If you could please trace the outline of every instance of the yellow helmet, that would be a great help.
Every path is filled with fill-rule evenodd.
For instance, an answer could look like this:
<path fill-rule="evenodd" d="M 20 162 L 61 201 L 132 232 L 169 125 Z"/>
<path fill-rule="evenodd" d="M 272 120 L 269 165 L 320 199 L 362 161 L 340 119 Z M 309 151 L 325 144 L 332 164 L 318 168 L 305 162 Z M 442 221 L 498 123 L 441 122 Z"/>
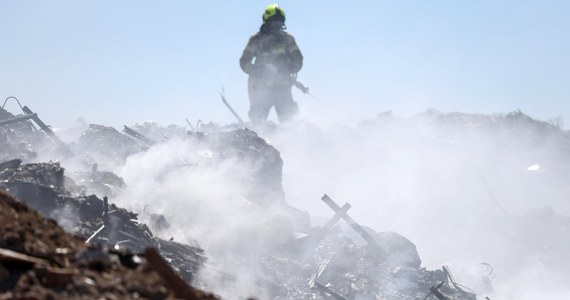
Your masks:
<path fill-rule="evenodd" d="M 285 22 L 285 13 L 283 9 L 277 4 L 272 4 L 268 6 L 267 7 L 264 12 L 262 17 L 263 23 L 265 23 L 271 18 L 277 18 L 281 19 L 281 21 Z"/>

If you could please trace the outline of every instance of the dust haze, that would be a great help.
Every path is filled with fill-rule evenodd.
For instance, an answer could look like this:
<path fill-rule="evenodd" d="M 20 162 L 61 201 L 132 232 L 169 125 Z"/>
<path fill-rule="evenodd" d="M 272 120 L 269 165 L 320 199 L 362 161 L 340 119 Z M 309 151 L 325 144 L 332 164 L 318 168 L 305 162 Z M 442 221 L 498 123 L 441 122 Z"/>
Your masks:
<path fill-rule="evenodd" d="M 283 160 L 283 185 L 288 205 L 310 214 L 312 226 L 323 225 L 334 213 L 319 198 L 326 193 L 340 204 L 348 202 L 353 206 L 348 213 L 358 222 L 379 232 L 394 231 L 406 237 L 416 245 L 424 267 L 435 270 L 447 264 L 453 271 L 457 281 L 480 293 L 499 299 L 534 299 L 549 294 L 548 299 L 566 299 L 570 293 L 565 283 L 570 279 L 567 256 L 570 246 L 568 231 L 570 208 L 567 199 L 569 187 L 564 179 L 570 167 L 568 133 L 554 123 L 535 120 L 518 110 L 507 114 L 482 115 L 440 112 L 434 109 L 413 116 L 403 117 L 387 112 L 354 125 L 324 124 L 302 121 L 277 127 L 252 128 L 278 150 Z M 254 287 L 249 285 L 256 275 L 255 254 L 273 247 L 287 247 L 276 242 L 291 228 L 274 226 L 281 215 L 288 215 L 288 210 L 280 205 L 257 207 L 246 197 L 256 183 L 245 180 L 259 167 L 249 161 L 232 159 L 219 163 L 212 162 L 218 152 L 173 137 L 146 151 L 129 157 L 126 163 L 112 169 L 125 179 L 128 187 L 114 202 L 139 212 L 150 211 L 165 215 L 175 230 L 164 234 L 184 243 L 196 239 L 221 269 L 245 275 L 235 288 L 246 293 L 255 293 Z M 156 138 L 165 138 L 161 132 Z"/>
<path fill-rule="evenodd" d="M 565 283 L 570 277 L 566 255 L 570 249 L 567 231 L 570 209 L 567 198 L 569 187 L 564 179 L 569 170 L 568 147 L 568 133 L 559 129 L 556 124 L 536 121 L 517 111 L 509 114 L 479 115 L 428 111 L 405 119 L 388 113 L 379 114 L 377 119 L 365 121 L 356 126 L 335 126 L 323 128 L 306 122 L 285 130 L 271 139 L 284 158 L 284 184 L 290 204 L 311 211 L 312 216 L 327 218 L 333 215 L 318 200 L 323 191 L 339 201 L 352 203 L 351 215 L 362 223 L 379 231 L 395 231 L 407 237 L 417 245 L 424 266 L 432 269 L 449 264 L 465 284 L 481 292 L 484 288 L 472 273 L 485 274 L 494 284 L 497 299 L 531 299 L 549 291 L 553 293 L 548 299 L 561 299 L 569 296 Z"/>

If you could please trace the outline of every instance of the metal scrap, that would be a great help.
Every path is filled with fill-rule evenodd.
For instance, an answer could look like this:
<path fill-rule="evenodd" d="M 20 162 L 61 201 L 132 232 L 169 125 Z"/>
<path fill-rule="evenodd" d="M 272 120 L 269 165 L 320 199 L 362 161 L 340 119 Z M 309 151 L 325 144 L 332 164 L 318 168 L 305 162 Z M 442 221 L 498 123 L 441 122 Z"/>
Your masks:
<path fill-rule="evenodd" d="M 8 119 L 2 120 L 0 122 L 0 126 L 5 125 L 26 121 L 37 117 L 37 114 L 35 113 L 29 115 L 25 115 Z"/>
<path fill-rule="evenodd" d="M 223 89 L 222 88 L 222 92 L 220 94 L 222 101 L 225 105 L 230 111 L 238 121 L 240 124 L 244 124 L 244 122 L 235 111 L 227 101 L 225 97 L 225 93 Z"/>
<path fill-rule="evenodd" d="M 30 116 L 33 121 L 57 143 L 57 144 L 66 155 L 71 155 L 73 154 L 69 148 L 63 141 L 59 139 L 53 131 L 33 112 L 26 106 L 23 106 L 22 109 L 26 115 Z"/>
<path fill-rule="evenodd" d="M 449 268 L 450 267 L 444 266 L 442 268 L 444 272 L 444 273 L 449 280 L 449 281 L 455 289 L 464 294 L 474 293 L 476 293 L 467 287 L 456 282 Z M 468 290 L 470 291 L 465 291 Z"/>
<path fill-rule="evenodd" d="M 439 288 L 446 282 L 444 281 L 443 281 L 435 287 L 433 287 L 433 286 L 429 288 L 430 292 L 424 299 L 424 300 L 429 299 L 427 298 L 433 294 L 433 295 L 440 300 L 448 300 L 448 298 L 444 296 L 440 291 L 439 293 Z"/>
<path fill-rule="evenodd" d="M 123 132 L 124 132 L 142 142 L 148 146 L 151 146 L 156 144 L 157 142 L 136 131 L 133 129 L 125 125 L 124 126 Z"/>
<path fill-rule="evenodd" d="M 102 231 L 105 227 L 105 225 L 102 225 L 99 229 L 92 234 L 85 242 L 86 244 L 88 243 L 100 233 L 102 232 Z"/>
<path fill-rule="evenodd" d="M 330 288 L 328 286 L 324 285 L 317 281 L 315 281 L 315 287 L 316 287 L 321 291 L 331 296 L 335 299 L 340 300 L 347 300 L 347 299 Z"/>
<path fill-rule="evenodd" d="M 49 262 L 46 260 L 28 255 L 11 250 L 10 249 L 0 248 L 0 262 L 4 263 L 9 262 L 14 262 L 28 264 L 34 264 L 49 265 Z"/>
<path fill-rule="evenodd" d="M 312 275 L 309 281 L 309 287 L 312 288 L 315 286 L 315 283 L 319 278 L 322 274 L 331 261 L 335 254 L 334 252 L 327 257 L 326 257 L 318 267 L 316 272 Z"/>
<path fill-rule="evenodd" d="M 330 220 L 334 220 L 338 216 L 346 221 L 356 232 L 360 234 L 363 239 L 367 241 L 368 245 L 374 247 L 378 254 L 383 256 L 387 256 L 387 254 L 377 243 L 368 232 L 363 229 L 356 221 L 349 216 L 346 212 L 350 206 L 346 206 L 346 203 L 342 208 L 337 205 L 329 196 L 325 194 L 321 199 L 324 202 L 332 209 L 336 212 L 335 216 Z"/>

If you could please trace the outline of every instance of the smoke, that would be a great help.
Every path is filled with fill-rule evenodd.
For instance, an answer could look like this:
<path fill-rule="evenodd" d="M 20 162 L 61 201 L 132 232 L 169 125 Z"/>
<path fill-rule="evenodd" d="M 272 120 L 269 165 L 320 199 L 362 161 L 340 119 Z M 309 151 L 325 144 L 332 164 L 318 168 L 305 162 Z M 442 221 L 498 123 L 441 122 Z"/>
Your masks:
<path fill-rule="evenodd" d="M 257 262 L 260 253 L 270 251 L 272 247 L 279 247 L 279 239 L 291 234 L 292 230 L 287 222 L 283 222 L 278 207 L 256 205 L 246 198 L 253 186 L 251 180 L 258 166 L 254 162 L 238 157 L 233 157 L 209 148 L 207 144 L 187 139 L 172 139 L 153 147 L 146 151 L 129 157 L 119 173 L 126 181 L 129 189 L 114 201 L 139 213 L 144 211 L 163 214 L 172 226 L 167 230 L 158 233 L 163 238 L 189 244 L 197 242 L 206 252 L 209 259 L 209 265 L 200 276 L 200 284 L 223 296 L 233 297 L 238 294 L 245 296 L 262 296 L 255 287 Z M 234 280 L 223 286 L 219 284 L 224 276 L 232 276 Z"/>
<path fill-rule="evenodd" d="M 66 205 L 61 208 L 54 210 L 50 213 L 50 217 L 57 221 L 57 223 L 67 231 L 72 231 L 74 227 L 81 223 L 76 211 L 70 205 Z"/>
<path fill-rule="evenodd" d="M 569 187 L 565 180 L 570 164 L 567 134 L 555 126 L 533 120 L 518 112 L 505 116 L 499 115 L 483 116 L 460 114 L 444 114 L 433 110 L 407 119 L 386 114 L 355 126 L 336 125 L 323 127 L 303 121 L 266 136 L 280 152 L 284 161 L 283 182 L 289 203 L 310 213 L 312 217 L 330 218 L 334 213 L 318 199 L 326 192 L 341 205 L 348 201 L 352 206 L 348 213 L 359 222 L 378 231 L 395 231 L 407 237 L 416 245 L 424 266 L 435 270 L 447 264 L 462 283 L 475 289 L 482 295 L 506 299 L 533 299 L 549 290 L 548 299 L 561 299 L 570 292 L 563 282 L 570 280 L 569 263 L 564 253 L 570 253 L 570 240 L 568 233 L 570 210 L 567 199 Z M 483 264 L 492 266 L 493 272 L 472 274 L 472 269 Z M 494 294 L 489 284 L 494 285 Z"/>
<path fill-rule="evenodd" d="M 260 135 L 279 150 L 283 161 L 283 184 L 288 204 L 310 213 L 314 225 L 322 224 L 335 213 L 319 200 L 325 192 L 340 205 L 349 202 L 353 207 L 347 212 L 358 222 L 379 232 L 394 231 L 406 237 L 416 245 L 424 267 L 435 270 L 448 265 L 458 281 L 482 295 L 503 299 L 533 299 L 547 291 L 548 299 L 565 299 L 570 292 L 564 283 L 570 279 L 568 269 L 570 206 L 566 198 L 569 188 L 564 179 L 570 167 L 567 133 L 552 125 L 530 119 L 523 114 L 488 115 L 445 114 L 430 111 L 410 118 L 402 118 L 386 114 L 356 125 L 320 125 L 304 122 L 281 126 L 275 130 L 256 130 Z M 197 140 L 172 138 L 145 151 L 128 157 L 127 162 L 114 170 L 125 179 L 128 189 L 112 202 L 137 212 L 162 213 L 172 226 L 166 231 L 157 233 L 163 238 L 191 244 L 196 241 L 205 249 L 210 261 L 200 277 L 200 284 L 230 298 L 237 293 L 243 296 L 262 296 L 256 286 L 259 255 L 283 246 L 278 244 L 294 231 L 282 206 L 261 206 L 247 198 L 257 183 L 252 179 L 260 164 L 238 156 L 230 156 Z M 232 280 L 224 281 L 225 276 L 233 276 Z M 227 282 L 222 290 L 220 282 Z"/>

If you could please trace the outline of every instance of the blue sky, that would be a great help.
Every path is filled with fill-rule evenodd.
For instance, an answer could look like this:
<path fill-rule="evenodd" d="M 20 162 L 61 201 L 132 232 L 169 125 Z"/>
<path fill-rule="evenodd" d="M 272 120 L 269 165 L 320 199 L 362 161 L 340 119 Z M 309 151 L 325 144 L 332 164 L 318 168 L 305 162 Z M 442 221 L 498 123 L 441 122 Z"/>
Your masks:
<path fill-rule="evenodd" d="M 294 35 L 305 58 L 304 67 L 299 76 L 322 100 L 316 101 L 298 92 L 294 92 L 306 119 L 320 120 L 355 121 L 373 118 L 380 112 L 390 110 L 406 117 L 433 107 L 445 112 L 459 111 L 470 113 L 506 113 L 519 109 L 537 119 L 547 120 L 562 116 L 570 125 L 570 2 L 553 0 L 533 1 L 490 0 L 438 1 L 315 1 L 278 1 L 286 11 L 288 31 Z M 66 127 L 80 116 L 92 123 L 119 127 L 140 121 L 153 120 L 163 124 L 185 124 L 184 119 L 225 124 L 236 121 L 219 100 L 220 89 L 224 87 L 228 100 L 245 119 L 247 111 L 246 75 L 239 69 L 238 60 L 249 37 L 258 30 L 263 10 L 271 1 L 46 1 L 2 0 L 0 6 L 0 99 L 15 96 L 37 113 L 47 123 L 57 127 Z M 5 107 L 16 114 L 20 109 L 12 102 Z"/>

